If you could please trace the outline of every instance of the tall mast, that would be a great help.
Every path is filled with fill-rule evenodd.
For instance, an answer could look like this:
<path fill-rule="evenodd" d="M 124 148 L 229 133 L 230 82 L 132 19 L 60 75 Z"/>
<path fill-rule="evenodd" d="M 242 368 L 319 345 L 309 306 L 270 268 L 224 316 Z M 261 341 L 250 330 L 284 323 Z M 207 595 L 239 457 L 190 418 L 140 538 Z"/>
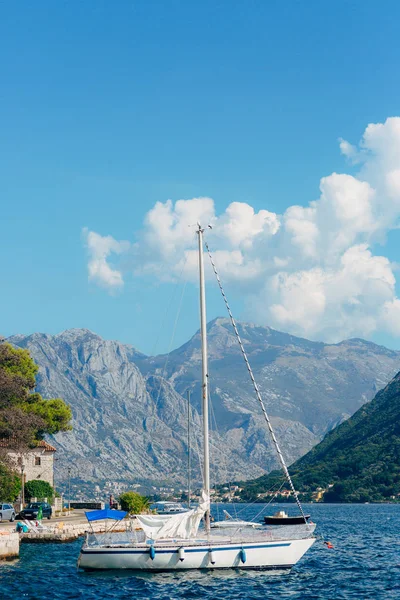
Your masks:
<path fill-rule="evenodd" d="M 200 324 L 201 338 L 202 360 L 202 403 L 204 447 L 204 473 L 203 488 L 208 500 L 210 497 L 210 476 L 209 453 L 209 442 L 208 401 L 208 367 L 206 319 L 205 285 L 204 274 L 203 245 L 203 230 L 198 223 L 198 229 L 199 265 L 200 287 Z M 208 508 L 204 516 L 205 522 L 205 529 L 207 533 L 210 531 L 210 512 Z"/>
<path fill-rule="evenodd" d="M 191 453 L 190 430 L 190 390 L 187 390 L 187 407 L 188 427 L 187 431 L 188 435 L 188 439 L 187 443 L 188 447 L 188 508 L 190 508 L 190 500 L 191 490 L 190 491 L 191 484 Z"/>

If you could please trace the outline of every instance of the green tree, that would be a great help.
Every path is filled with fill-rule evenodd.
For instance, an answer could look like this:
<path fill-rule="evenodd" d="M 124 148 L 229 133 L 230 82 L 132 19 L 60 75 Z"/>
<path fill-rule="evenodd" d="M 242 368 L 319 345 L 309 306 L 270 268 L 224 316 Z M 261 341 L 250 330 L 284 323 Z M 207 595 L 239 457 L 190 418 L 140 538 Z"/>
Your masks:
<path fill-rule="evenodd" d="M 14 502 L 17 498 L 19 494 L 21 487 L 21 478 L 17 475 L 11 472 L 9 468 L 4 464 L 0 462 L 0 502 Z"/>
<path fill-rule="evenodd" d="M 0 340 L 0 438 L 2 442 L 0 450 L 0 496 L 4 496 L 4 500 L 13 501 L 18 494 L 19 478 L 13 471 L 14 466 L 8 458 L 7 453 L 8 448 L 22 453 L 33 447 L 47 434 L 53 434 L 71 429 L 70 423 L 72 416 L 71 408 L 60 398 L 47 400 L 43 399 L 39 393 L 33 391 L 36 384 L 35 378 L 38 371 L 38 367 L 31 357 L 28 350 L 16 348 Z"/>
<path fill-rule="evenodd" d="M 32 480 L 25 483 L 24 489 L 25 497 L 30 499 L 32 498 L 36 498 L 40 499 L 47 498 L 50 503 L 52 502 L 54 494 L 54 490 L 50 484 L 46 481 L 40 480 Z"/>
<path fill-rule="evenodd" d="M 133 491 L 122 493 L 119 499 L 121 506 L 122 510 L 126 511 L 131 514 L 139 514 L 145 512 L 149 510 L 150 503 L 149 498 L 143 496 L 138 493 Z"/>
<path fill-rule="evenodd" d="M 44 426 L 38 429 L 37 432 L 38 437 L 42 438 L 45 434 L 54 434 L 60 431 L 65 431 L 72 428 L 69 424 L 72 416 L 70 407 L 60 398 L 45 400 L 40 397 L 38 398 L 25 409 L 29 414 L 38 416 L 44 422 Z M 33 393 L 30 398 L 35 395 Z"/>
<path fill-rule="evenodd" d="M 58 398 L 47 400 L 43 399 L 39 393 L 33 392 L 35 385 L 35 378 L 38 368 L 32 359 L 28 351 L 24 349 L 17 349 L 6 343 L 0 343 L 0 439 L 5 440 L 9 439 L 15 449 L 21 449 L 32 446 L 46 434 L 53 434 L 71 429 L 70 422 L 72 415 L 71 408 Z"/>

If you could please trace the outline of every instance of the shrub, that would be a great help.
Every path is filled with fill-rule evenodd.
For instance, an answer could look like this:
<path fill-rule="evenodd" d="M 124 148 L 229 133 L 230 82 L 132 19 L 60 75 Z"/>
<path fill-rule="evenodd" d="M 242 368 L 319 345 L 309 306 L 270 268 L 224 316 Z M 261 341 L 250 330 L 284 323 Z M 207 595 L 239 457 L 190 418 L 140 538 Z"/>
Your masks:
<path fill-rule="evenodd" d="M 122 510 L 126 511 L 132 514 L 139 514 L 148 510 L 150 505 L 149 499 L 147 497 L 143 496 L 136 492 L 130 491 L 122 494 L 119 499 L 121 506 Z"/>
<path fill-rule="evenodd" d="M 49 503 L 51 503 L 54 495 L 54 490 L 50 484 L 46 481 L 38 480 L 31 480 L 26 483 L 24 489 L 25 494 L 25 498 L 39 498 L 37 499 L 47 498 Z"/>

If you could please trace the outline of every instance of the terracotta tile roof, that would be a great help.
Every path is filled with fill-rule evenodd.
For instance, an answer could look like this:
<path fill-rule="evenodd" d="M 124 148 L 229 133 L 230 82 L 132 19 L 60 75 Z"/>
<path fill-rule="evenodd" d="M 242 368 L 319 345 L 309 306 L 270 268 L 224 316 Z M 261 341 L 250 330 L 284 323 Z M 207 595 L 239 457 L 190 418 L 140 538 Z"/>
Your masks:
<path fill-rule="evenodd" d="M 52 452 L 56 452 L 56 448 L 44 440 L 41 440 L 37 445 L 38 447 L 42 447 L 45 448 L 46 451 Z"/>
<path fill-rule="evenodd" d="M 56 448 L 51 445 L 47 442 L 43 440 L 42 440 L 37 443 L 37 447 L 43 448 L 46 450 L 44 451 L 53 452 L 57 452 Z M 3 439 L 5 438 L 1 439 L 0 440 L 0 447 L 4 448 L 8 448 L 13 449 L 12 438 Z"/>

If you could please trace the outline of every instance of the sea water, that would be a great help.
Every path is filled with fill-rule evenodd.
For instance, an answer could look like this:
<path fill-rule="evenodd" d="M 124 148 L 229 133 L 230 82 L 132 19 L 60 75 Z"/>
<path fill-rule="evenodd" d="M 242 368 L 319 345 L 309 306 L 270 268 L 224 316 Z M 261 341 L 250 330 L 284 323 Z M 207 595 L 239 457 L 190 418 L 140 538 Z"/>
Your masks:
<path fill-rule="evenodd" d="M 266 572 L 232 570 L 151 574 L 116 571 L 84 573 L 76 571 L 76 563 L 83 540 L 62 544 L 22 544 L 20 558 L 14 562 L 0 564 L 0 600 L 51 600 L 66 599 L 99 600 L 103 599 L 122 600 L 150 599 L 157 600 L 191 599 L 212 600 L 246 599 L 251 600 L 285 599 L 296 600 L 331 600 L 348 599 L 361 600 L 400 599 L 400 505 L 333 505 L 314 504 L 304 506 L 318 526 L 316 532 L 322 537 L 289 574 L 277 575 Z M 224 505 L 232 515 L 245 519 L 253 518 L 264 507 L 258 504 L 250 505 Z M 270 514 L 280 509 L 295 513 L 294 505 L 271 505 L 264 509 L 264 514 Z M 323 541 L 330 541 L 335 548 L 329 550 Z M 217 518 L 216 506 L 212 509 Z"/>

